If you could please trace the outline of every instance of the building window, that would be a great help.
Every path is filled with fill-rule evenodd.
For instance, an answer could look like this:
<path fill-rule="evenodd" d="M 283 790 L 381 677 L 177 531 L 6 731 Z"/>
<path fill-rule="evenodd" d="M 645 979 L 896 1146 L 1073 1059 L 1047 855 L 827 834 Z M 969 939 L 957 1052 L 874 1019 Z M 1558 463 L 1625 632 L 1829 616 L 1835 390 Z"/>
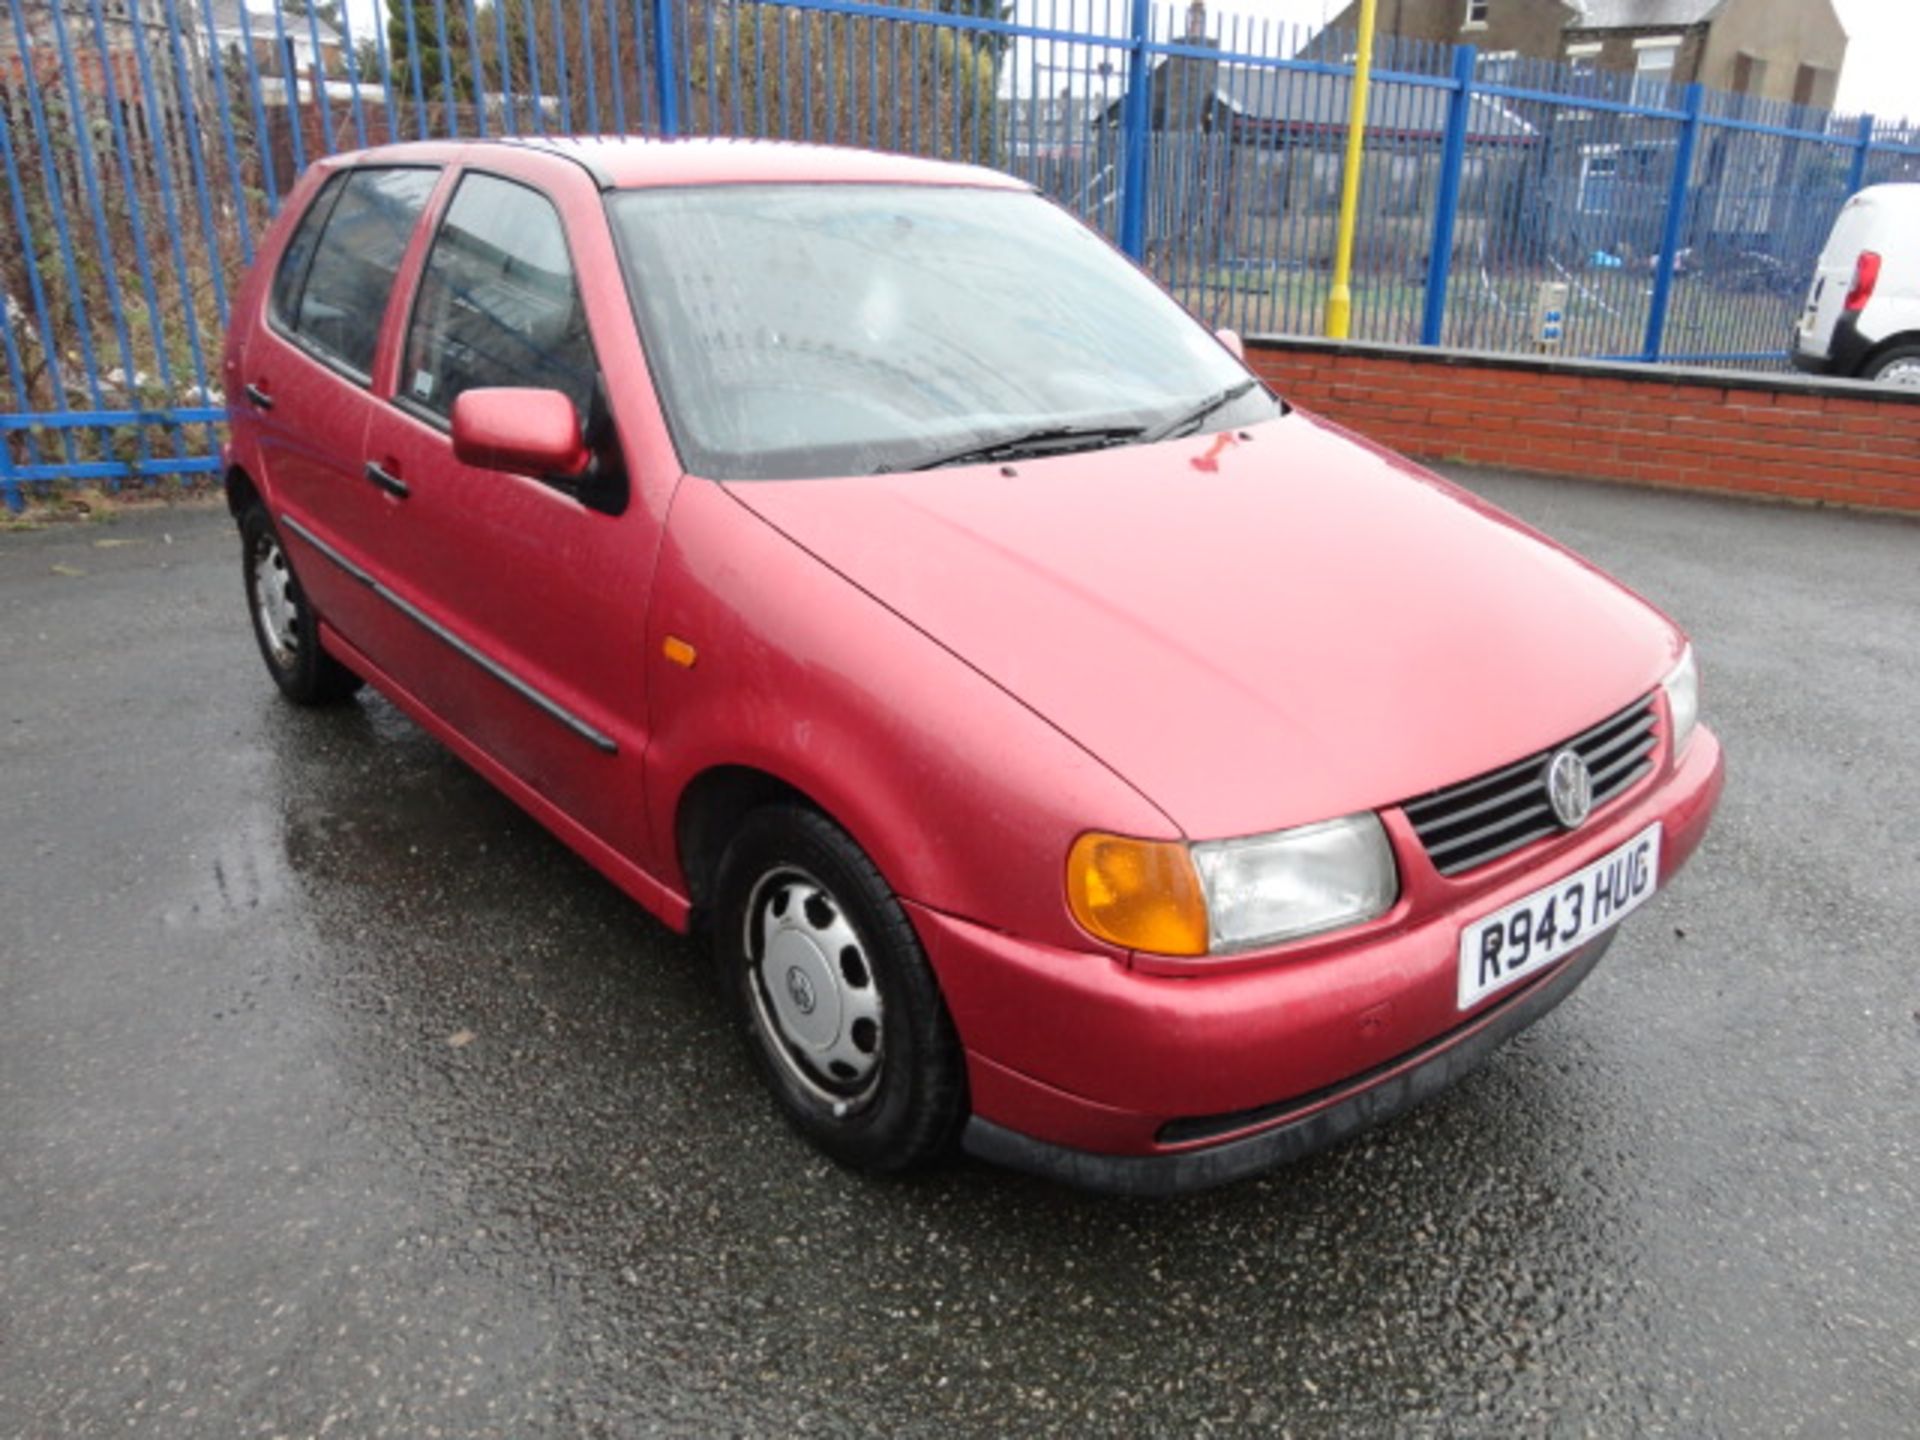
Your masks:
<path fill-rule="evenodd" d="M 1677 40 L 1656 42 L 1636 42 L 1636 59 L 1634 97 L 1636 104 L 1660 105 L 1666 100 L 1668 87 L 1672 84 L 1679 45 Z"/>
<path fill-rule="evenodd" d="M 1466 0 L 1466 11 L 1463 29 L 1476 29 L 1485 28 L 1488 22 L 1488 15 L 1490 7 L 1490 0 Z"/>
<path fill-rule="evenodd" d="M 1665 171 L 1672 166 L 1674 152 L 1671 145 L 1599 145 L 1582 147 L 1577 205 L 1581 212 L 1589 214 L 1645 214 L 1654 198 L 1665 190 Z"/>
<path fill-rule="evenodd" d="M 1736 57 L 1733 78 L 1733 88 L 1737 93 L 1748 96 L 1762 94 L 1765 89 L 1768 66 L 1766 60 L 1742 50 Z"/>
<path fill-rule="evenodd" d="M 1607 213 L 1612 209 L 1614 187 L 1619 167 L 1617 150 L 1582 155 L 1578 204 L 1579 211 L 1586 213 Z"/>
<path fill-rule="evenodd" d="M 1513 51 L 1487 53 L 1479 59 L 1479 79 L 1482 83 L 1499 86 L 1515 84 L 1514 72 L 1518 54 Z"/>

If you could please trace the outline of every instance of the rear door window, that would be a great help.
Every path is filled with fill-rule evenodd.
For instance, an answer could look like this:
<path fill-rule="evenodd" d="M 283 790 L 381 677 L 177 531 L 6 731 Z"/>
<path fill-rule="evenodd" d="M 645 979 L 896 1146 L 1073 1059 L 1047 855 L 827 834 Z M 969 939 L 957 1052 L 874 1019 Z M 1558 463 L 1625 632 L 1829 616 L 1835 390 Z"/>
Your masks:
<path fill-rule="evenodd" d="M 593 412 L 597 367 L 561 219 L 549 199 L 526 186 L 484 173 L 470 173 L 461 180 L 429 253 L 413 315 L 397 389 L 400 397 L 436 417 L 447 418 L 459 393 L 479 387 L 518 386 L 554 389 L 566 394 L 583 420 Z"/>
<path fill-rule="evenodd" d="M 324 212 L 324 225 L 302 277 L 287 283 L 294 249 L 302 243 L 310 220 L 323 212 L 318 202 L 294 239 L 275 286 L 275 314 L 280 324 L 309 346 L 363 382 L 369 378 L 385 307 L 410 237 L 439 175 L 435 169 L 409 167 L 357 169 L 346 175 L 329 211 Z"/>

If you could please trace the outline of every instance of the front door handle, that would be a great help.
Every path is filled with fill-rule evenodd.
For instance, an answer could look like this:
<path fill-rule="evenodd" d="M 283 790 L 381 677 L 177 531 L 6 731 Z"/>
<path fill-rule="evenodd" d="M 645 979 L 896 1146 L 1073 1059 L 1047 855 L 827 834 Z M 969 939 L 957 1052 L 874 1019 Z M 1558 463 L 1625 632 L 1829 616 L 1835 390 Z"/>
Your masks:
<path fill-rule="evenodd" d="M 399 498 L 406 498 L 411 492 L 406 483 L 373 460 L 365 463 L 364 472 L 366 478 L 380 488 Z"/>
<path fill-rule="evenodd" d="M 271 410 L 275 403 L 271 394 L 259 385 L 251 382 L 244 385 L 244 392 L 247 399 L 255 408 L 263 410 Z"/>

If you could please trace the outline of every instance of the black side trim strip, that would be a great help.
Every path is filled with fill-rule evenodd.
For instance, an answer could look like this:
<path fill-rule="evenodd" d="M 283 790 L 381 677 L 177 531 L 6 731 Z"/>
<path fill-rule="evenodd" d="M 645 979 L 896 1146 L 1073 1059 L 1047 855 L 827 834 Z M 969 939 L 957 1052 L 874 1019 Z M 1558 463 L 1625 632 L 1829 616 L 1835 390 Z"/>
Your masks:
<path fill-rule="evenodd" d="M 618 742 L 581 718 L 390 589 L 291 516 L 283 513 L 280 520 L 287 528 L 352 577 L 444 643 L 494 677 L 523 698 L 607 754 L 618 754 Z"/>
<path fill-rule="evenodd" d="M 378 592 L 382 589 L 369 572 L 356 564 L 293 517 L 283 512 L 280 522 L 309 544 L 355 580 Z"/>
<path fill-rule="evenodd" d="M 1514 995 L 1509 1001 L 1388 1065 L 1384 1078 L 1376 1070 L 1347 1083 L 1345 1097 L 1289 1121 L 1207 1147 L 1150 1155 L 1114 1155 L 1078 1150 L 1041 1141 L 974 1116 L 963 1131 L 962 1148 L 983 1159 L 1080 1188 L 1115 1194 L 1162 1197 L 1220 1186 L 1299 1159 L 1407 1111 L 1458 1081 L 1508 1040 L 1552 1010 L 1583 981 L 1612 943 L 1618 928 L 1608 930 Z"/>

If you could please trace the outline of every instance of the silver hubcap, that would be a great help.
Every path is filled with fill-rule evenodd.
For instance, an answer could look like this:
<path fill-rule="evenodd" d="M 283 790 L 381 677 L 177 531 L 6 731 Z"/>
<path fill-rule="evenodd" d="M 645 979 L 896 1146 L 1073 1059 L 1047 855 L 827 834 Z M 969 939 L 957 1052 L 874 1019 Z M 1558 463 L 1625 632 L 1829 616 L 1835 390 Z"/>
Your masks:
<path fill-rule="evenodd" d="M 751 897 L 745 921 L 755 1019 L 771 1050 L 805 1088 L 840 1115 L 871 1096 L 878 1084 L 882 1067 L 883 1006 L 863 941 L 830 893 L 805 872 L 782 868 L 760 878 Z"/>
<path fill-rule="evenodd" d="M 255 613 L 276 664 L 284 669 L 293 666 L 299 643 L 296 602 L 294 598 L 292 575 L 277 539 L 267 535 L 260 544 L 253 563 L 252 575 Z"/>
<path fill-rule="evenodd" d="M 1911 389 L 1920 389 L 1920 359 L 1903 359 L 1894 362 L 1881 369 L 1875 378 L 1880 383 Z"/>

